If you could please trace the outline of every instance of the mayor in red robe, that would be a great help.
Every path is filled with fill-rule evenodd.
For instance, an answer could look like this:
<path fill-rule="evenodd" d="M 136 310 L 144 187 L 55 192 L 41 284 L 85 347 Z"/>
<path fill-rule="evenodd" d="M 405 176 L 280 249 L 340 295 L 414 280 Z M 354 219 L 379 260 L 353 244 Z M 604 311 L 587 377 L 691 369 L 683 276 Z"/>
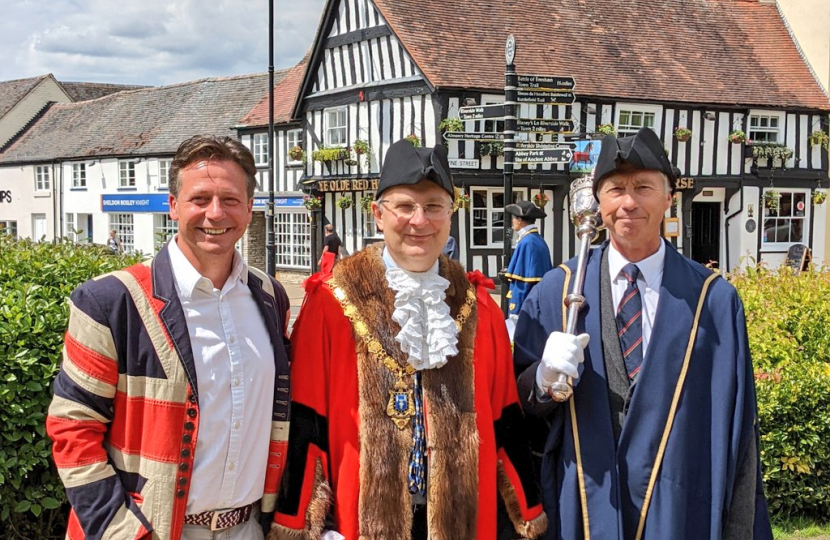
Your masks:
<path fill-rule="evenodd" d="M 388 151 L 373 211 L 386 239 L 339 263 L 331 276 L 315 275 L 306 282 L 306 298 L 293 330 L 291 428 L 287 466 L 270 539 L 345 538 L 349 540 L 425 539 L 446 540 L 496 540 L 501 521 L 512 529 L 510 537 L 537 538 L 548 525 L 533 476 L 523 418 L 512 373 L 511 352 L 502 313 L 488 293 L 493 284 L 479 273 L 466 274 L 457 263 L 439 254 L 447 239 L 452 213 L 453 191 L 444 147 L 416 148 L 401 140 Z"/>

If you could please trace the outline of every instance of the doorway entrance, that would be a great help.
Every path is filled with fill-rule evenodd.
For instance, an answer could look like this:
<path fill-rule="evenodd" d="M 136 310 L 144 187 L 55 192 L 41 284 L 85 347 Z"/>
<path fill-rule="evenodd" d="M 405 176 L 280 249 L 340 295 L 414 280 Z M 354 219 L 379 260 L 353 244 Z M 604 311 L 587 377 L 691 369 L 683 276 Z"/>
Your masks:
<path fill-rule="evenodd" d="M 720 215 L 721 203 L 695 202 L 692 205 L 692 241 L 691 259 L 705 265 L 711 263 L 714 268 L 719 268 L 720 246 Z"/>

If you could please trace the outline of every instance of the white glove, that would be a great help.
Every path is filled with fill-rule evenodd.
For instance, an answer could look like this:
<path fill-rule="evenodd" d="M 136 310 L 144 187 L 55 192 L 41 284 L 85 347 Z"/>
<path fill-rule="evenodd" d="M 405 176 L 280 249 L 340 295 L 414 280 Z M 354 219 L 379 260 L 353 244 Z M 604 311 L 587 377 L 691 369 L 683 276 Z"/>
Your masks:
<path fill-rule="evenodd" d="M 343 540 L 346 538 L 336 531 L 326 530 L 321 534 L 321 540 Z"/>
<path fill-rule="evenodd" d="M 578 367 L 584 360 L 583 349 L 589 344 L 589 334 L 581 334 L 577 336 L 561 332 L 552 332 L 547 340 L 541 360 L 536 373 L 536 384 L 540 391 L 546 394 L 554 382 L 558 379 L 559 373 L 563 373 L 576 380 L 579 375 Z"/>

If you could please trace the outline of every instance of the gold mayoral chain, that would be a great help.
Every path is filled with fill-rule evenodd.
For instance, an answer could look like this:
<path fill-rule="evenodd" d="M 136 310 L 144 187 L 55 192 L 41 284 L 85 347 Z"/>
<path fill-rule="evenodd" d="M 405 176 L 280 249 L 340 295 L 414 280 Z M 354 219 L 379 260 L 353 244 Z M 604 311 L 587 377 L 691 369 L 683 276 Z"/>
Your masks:
<path fill-rule="evenodd" d="M 411 377 L 417 370 L 408 363 L 402 366 L 386 352 L 379 340 L 372 334 L 356 307 L 350 302 L 346 293 L 332 278 L 329 283 L 335 297 L 340 303 L 345 314 L 351 322 L 355 332 L 365 344 L 370 355 L 390 371 L 396 378 L 393 388 L 389 390 L 389 400 L 386 407 L 386 413 L 401 431 L 411 422 L 411 418 L 415 415 L 415 408 L 411 383 Z M 460 309 L 455 321 L 459 333 L 470 314 L 476 298 L 474 287 L 468 286 L 464 304 Z"/>

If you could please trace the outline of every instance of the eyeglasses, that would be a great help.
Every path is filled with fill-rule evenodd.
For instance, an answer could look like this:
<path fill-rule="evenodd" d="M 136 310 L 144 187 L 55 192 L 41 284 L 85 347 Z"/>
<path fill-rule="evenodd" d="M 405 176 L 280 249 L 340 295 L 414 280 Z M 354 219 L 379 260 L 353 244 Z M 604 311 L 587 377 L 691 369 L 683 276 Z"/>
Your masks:
<path fill-rule="evenodd" d="M 381 200 L 377 203 L 385 205 L 389 210 L 399 218 L 408 219 L 412 219 L 419 207 L 422 210 L 426 218 L 430 220 L 439 220 L 446 219 L 449 215 L 452 205 L 439 203 L 429 203 L 422 205 L 409 202 L 398 202 L 386 200 Z"/>

